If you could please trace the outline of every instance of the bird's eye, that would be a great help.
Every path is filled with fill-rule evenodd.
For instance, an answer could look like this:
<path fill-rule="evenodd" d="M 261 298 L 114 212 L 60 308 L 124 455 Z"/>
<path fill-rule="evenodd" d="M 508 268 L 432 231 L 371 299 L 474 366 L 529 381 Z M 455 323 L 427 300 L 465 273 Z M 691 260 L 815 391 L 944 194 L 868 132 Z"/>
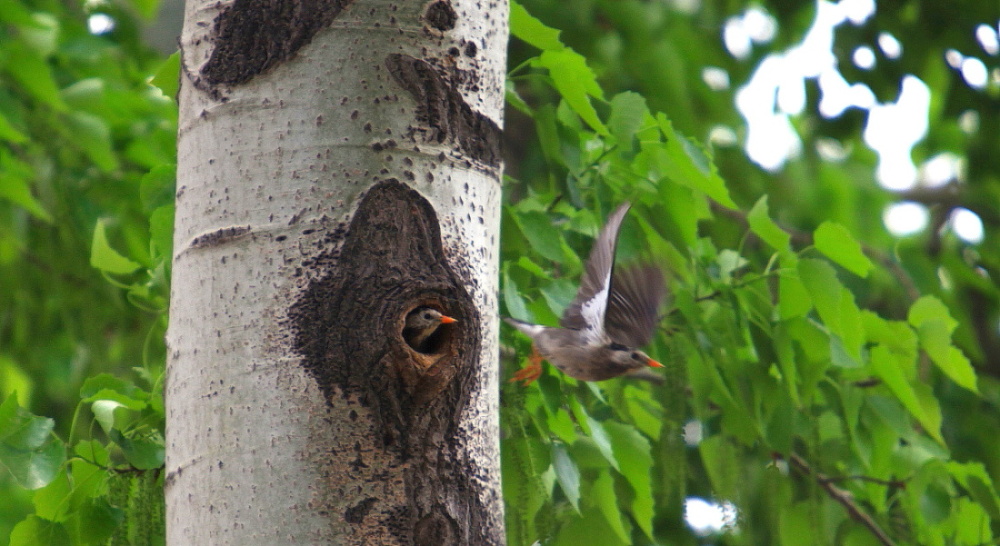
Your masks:
<path fill-rule="evenodd" d="M 634 352 L 632 353 L 631 354 L 631 358 L 634 360 L 640 360 L 640 357 L 638 353 Z"/>
<path fill-rule="evenodd" d="M 423 318 L 426 320 L 430 320 L 432 319 L 432 315 L 429 313 L 424 313 Z"/>

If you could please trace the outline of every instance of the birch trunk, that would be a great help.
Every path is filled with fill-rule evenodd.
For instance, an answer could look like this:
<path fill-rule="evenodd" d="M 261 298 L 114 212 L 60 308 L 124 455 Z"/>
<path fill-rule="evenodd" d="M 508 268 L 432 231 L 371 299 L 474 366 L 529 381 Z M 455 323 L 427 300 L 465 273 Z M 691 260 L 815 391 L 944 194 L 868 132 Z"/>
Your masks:
<path fill-rule="evenodd" d="M 167 387 L 167 544 L 503 544 L 499 479 L 496 288 L 500 190 L 499 129 L 503 105 L 507 12 L 506 1 L 438 0 L 427 2 L 289 0 L 188 1 L 182 41 L 178 180 Z M 400 336 L 405 315 L 418 306 L 432 306 L 455 318 L 422 354 L 409 347 Z"/>

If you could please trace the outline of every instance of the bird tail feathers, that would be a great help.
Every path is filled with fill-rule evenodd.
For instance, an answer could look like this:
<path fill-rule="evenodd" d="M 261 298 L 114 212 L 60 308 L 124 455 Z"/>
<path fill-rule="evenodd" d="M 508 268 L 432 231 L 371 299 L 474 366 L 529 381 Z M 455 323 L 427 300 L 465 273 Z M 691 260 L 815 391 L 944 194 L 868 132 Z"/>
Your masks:
<path fill-rule="evenodd" d="M 504 317 L 504 321 L 511 325 L 530 337 L 537 335 L 543 331 L 545 327 L 539 325 L 533 324 L 508 317 Z"/>

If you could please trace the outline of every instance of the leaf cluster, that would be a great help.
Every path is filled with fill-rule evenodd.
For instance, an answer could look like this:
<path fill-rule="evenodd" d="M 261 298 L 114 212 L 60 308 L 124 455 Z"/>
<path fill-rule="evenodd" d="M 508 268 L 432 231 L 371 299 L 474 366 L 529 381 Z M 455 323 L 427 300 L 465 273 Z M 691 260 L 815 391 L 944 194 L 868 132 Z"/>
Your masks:
<path fill-rule="evenodd" d="M 0 7 L 0 171 L 0 469 L 0 538 L 1 544 L 43 544 L 155 543 L 163 537 L 162 506 L 163 420 L 162 378 L 173 215 L 176 107 L 172 99 L 148 82 L 164 59 L 141 44 L 138 28 L 156 12 L 159 1 L 64 3 L 41 0 L 9 0 Z M 115 27 L 99 35 L 88 29 L 88 19 L 106 15 Z"/>
<path fill-rule="evenodd" d="M 826 218 L 806 230 L 776 223 L 767 192 L 730 191 L 733 180 L 723 180 L 714 151 L 683 135 L 666 114 L 651 110 L 644 96 L 628 91 L 606 97 L 587 59 L 563 44 L 558 33 L 513 4 L 511 34 L 536 50 L 511 71 L 508 96 L 515 122 L 533 129 L 539 145 L 508 179 L 503 221 L 501 296 L 507 315 L 552 326 L 573 296 L 585 254 L 606 214 L 625 199 L 634 204 L 620 241 L 619 260 L 654 259 L 671 272 L 672 300 L 661 333 L 648 352 L 669 367 L 661 382 L 626 377 L 596 384 L 577 382 L 551 369 L 529 388 L 507 383 L 502 391 L 503 473 L 510 544 L 696 544 L 708 539 L 719 544 L 990 544 L 1000 529 L 995 469 L 986 461 L 954 456 L 944 401 L 972 404 L 995 391 L 994 381 L 980 377 L 954 338 L 961 325 L 941 297 L 904 290 L 906 270 L 892 255 L 859 242 L 848 223 Z M 707 538 L 684 523 L 684 501 L 694 496 L 733 504 L 737 519 Z M 507 328 L 501 340 L 509 348 L 504 377 L 510 376 L 530 350 L 526 339 Z"/>

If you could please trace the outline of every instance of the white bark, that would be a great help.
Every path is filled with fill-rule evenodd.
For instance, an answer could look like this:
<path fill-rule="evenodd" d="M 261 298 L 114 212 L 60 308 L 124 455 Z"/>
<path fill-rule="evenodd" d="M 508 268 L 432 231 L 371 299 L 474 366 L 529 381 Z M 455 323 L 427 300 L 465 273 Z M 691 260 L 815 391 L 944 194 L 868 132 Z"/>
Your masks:
<path fill-rule="evenodd" d="M 232 2 L 188 0 L 183 36 L 175 248 L 168 343 L 167 418 L 167 544 L 486 544 L 503 542 L 499 480 L 496 281 L 501 167 L 493 140 L 484 144 L 468 138 L 496 132 L 502 116 L 507 2 L 322 2 L 318 1 Z M 420 218 L 420 206 L 398 204 L 424 198 L 440 222 L 441 258 L 428 282 L 386 266 L 379 270 L 404 277 L 408 290 L 384 290 L 380 301 L 344 303 L 355 314 L 345 318 L 326 308 L 329 290 L 343 288 L 344 247 L 379 254 L 352 237 L 366 228 L 350 223 L 363 198 L 376 201 L 386 187 L 385 199 Z M 459 316 L 438 355 L 418 355 L 398 345 L 402 306 L 424 302 Z M 384 327 L 385 346 L 325 347 L 342 325 L 356 319 L 358 339 Z M 376 220 L 410 222 L 408 214 L 376 218 L 388 205 L 370 211 Z M 420 235 L 430 241 L 423 251 L 433 253 L 433 228 Z M 366 305 L 394 314 L 367 316 Z M 364 286 L 335 296 L 364 294 Z M 416 189 L 420 198 L 397 189 Z"/>

